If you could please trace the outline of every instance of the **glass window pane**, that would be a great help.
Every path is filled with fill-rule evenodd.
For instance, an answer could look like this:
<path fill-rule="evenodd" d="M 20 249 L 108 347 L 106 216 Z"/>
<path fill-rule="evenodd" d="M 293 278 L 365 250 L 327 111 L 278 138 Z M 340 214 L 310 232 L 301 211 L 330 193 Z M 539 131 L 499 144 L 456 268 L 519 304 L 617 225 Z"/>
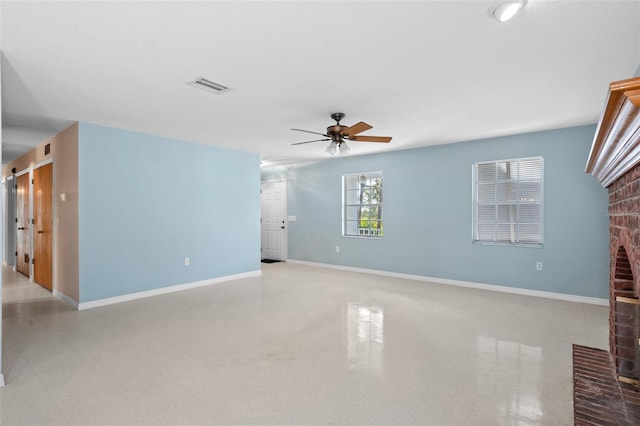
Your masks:
<path fill-rule="evenodd" d="M 380 206 L 376 205 L 371 207 L 371 211 L 370 215 L 371 219 L 375 219 L 378 220 L 381 218 L 382 210 Z"/>
<path fill-rule="evenodd" d="M 346 195 L 346 204 L 351 205 L 360 203 L 359 202 L 359 191 L 357 190 L 347 190 Z"/>
<path fill-rule="evenodd" d="M 503 223 L 517 223 L 517 213 L 518 215 L 517 205 L 498 205 L 497 208 L 498 212 L 498 216 L 497 221 Z"/>
<path fill-rule="evenodd" d="M 512 171 L 513 167 L 511 162 L 498 162 L 497 165 L 497 179 L 500 180 L 509 180 L 513 179 L 512 175 Z"/>
<path fill-rule="evenodd" d="M 540 226 L 537 224 L 519 224 L 519 241 L 525 243 L 541 243 L 540 232 Z"/>
<path fill-rule="evenodd" d="M 506 161 L 507 173 L 506 178 L 507 180 L 518 181 L 520 177 L 519 170 L 518 161 L 508 161 L 507 163 Z"/>
<path fill-rule="evenodd" d="M 480 222 L 488 222 L 486 221 L 494 222 L 496 218 L 496 205 L 479 205 L 477 211 L 477 220 Z"/>
<path fill-rule="evenodd" d="M 478 182 L 491 181 L 495 181 L 496 177 L 496 163 L 479 163 L 476 168 L 477 172 L 477 178 Z"/>
<path fill-rule="evenodd" d="M 519 195 L 520 193 L 519 201 L 536 201 L 540 200 L 541 190 L 541 182 L 537 181 L 531 181 L 527 182 L 519 182 Z"/>
<path fill-rule="evenodd" d="M 371 202 L 372 196 L 372 190 L 370 187 L 366 187 L 362 192 L 362 203 L 364 204 L 368 204 Z"/>
<path fill-rule="evenodd" d="M 515 242 L 516 238 L 515 234 L 517 225 L 509 224 L 496 224 L 496 240 L 503 242 Z"/>
<path fill-rule="evenodd" d="M 540 224 L 540 206 L 537 204 L 521 204 L 519 207 L 519 223 L 525 223 L 532 224 L 530 223 Z"/>
<path fill-rule="evenodd" d="M 482 203 L 489 202 L 495 202 L 495 184 L 478 184 L 477 193 L 477 201 Z"/>
<path fill-rule="evenodd" d="M 345 224 L 345 234 L 348 235 L 357 235 L 357 231 L 358 227 L 356 221 L 346 221 Z"/>
<path fill-rule="evenodd" d="M 494 234 L 495 226 L 492 222 L 491 224 L 479 223 L 476 228 L 476 240 L 481 241 L 494 241 Z"/>
<path fill-rule="evenodd" d="M 371 196 L 370 201 L 371 204 L 381 204 L 382 200 L 381 198 L 382 194 L 382 193 L 381 189 L 377 188 L 373 187 L 375 188 L 371 188 L 370 195 Z"/>
<path fill-rule="evenodd" d="M 532 159 L 522 160 L 519 162 L 520 178 L 522 180 L 542 180 L 542 158 L 532 158 Z"/>
<path fill-rule="evenodd" d="M 503 201 L 513 201 L 517 200 L 516 194 L 517 192 L 517 183 L 509 182 L 499 182 L 496 186 L 496 199 L 498 202 Z"/>
<path fill-rule="evenodd" d="M 358 207 L 356 206 L 350 206 L 346 207 L 346 213 L 345 211 L 346 220 L 358 220 Z"/>
<path fill-rule="evenodd" d="M 362 206 L 360 212 L 360 221 L 367 220 L 370 218 L 370 210 L 368 206 Z"/>
<path fill-rule="evenodd" d="M 360 186 L 359 183 L 358 176 L 352 175 L 348 175 L 344 177 L 345 183 L 345 189 L 348 190 L 359 190 Z"/>

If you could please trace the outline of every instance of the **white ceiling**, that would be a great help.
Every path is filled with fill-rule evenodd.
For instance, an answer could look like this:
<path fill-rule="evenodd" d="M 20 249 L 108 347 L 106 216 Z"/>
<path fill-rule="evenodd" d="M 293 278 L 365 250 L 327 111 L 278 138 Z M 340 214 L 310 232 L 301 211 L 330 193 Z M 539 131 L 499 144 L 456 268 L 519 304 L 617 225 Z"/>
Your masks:
<path fill-rule="evenodd" d="M 529 1 L 523 12 L 503 25 L 487 16 L 494 1 L 343 1 L 73 2 L 1 1 L 2 97 L 3 147 L 31 146 L 76 120 L 259 153 L 266 164 L 327 158 L 324 142 L 291 147 L 291 143 L 315 139 L 314 135 L 291 131 L 292 127 L 322 132 L 332 123 L 330 113 L 345 112 L 344 125 L 366 120 L 374 128 L 364 134 L 394 136 L 391 144 L 351 143 L 351 155 L 408 148 L 593 123 L 599 118 L 609 82 L 632 77 L 640 63 L 640 1 Z M 201 76 L 234 89 L 220 96 L 186 85 Z"/>

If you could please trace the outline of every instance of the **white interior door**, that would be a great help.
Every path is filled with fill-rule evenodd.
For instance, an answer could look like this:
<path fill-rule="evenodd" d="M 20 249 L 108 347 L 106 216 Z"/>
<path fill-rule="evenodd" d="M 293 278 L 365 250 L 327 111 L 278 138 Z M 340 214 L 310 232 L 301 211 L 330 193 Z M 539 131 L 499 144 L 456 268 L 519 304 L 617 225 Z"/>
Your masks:
<path fill-rule="evenodd" d="M 286 260 L 287 222 L 286 209 L 287 201 L 286 197 L 287 191 L 286 181 L 262 182 L 261 201 L 261 216 L 262 214 L 261 233 L 262 259 L 282 260 Z"/>

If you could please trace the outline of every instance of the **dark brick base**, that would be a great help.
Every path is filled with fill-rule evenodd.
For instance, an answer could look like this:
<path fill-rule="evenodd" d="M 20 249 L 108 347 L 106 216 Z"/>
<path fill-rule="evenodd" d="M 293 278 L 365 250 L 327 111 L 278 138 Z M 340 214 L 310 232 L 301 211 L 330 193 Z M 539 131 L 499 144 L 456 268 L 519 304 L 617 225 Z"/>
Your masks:
<path fill-rule="evenodd" d="M 619 382 L 616 375 L 611 354 L 606 351 L 573 344 L 574 409 L 574 425 L 631 425 L 635 426 L 640 425 L 640 389 L 632 385 Z"/>

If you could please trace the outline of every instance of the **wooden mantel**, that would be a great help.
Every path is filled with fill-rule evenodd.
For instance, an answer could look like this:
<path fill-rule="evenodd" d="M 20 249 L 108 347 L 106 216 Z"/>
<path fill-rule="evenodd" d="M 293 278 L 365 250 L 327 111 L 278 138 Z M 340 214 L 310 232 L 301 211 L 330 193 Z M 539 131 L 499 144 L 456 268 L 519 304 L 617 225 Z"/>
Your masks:
<path fill-rule="evenodd" d="M 595 176 L 603 187 L 608 187 L 627 171 L 640 162 L 640 77 L 611 83 L 605 106 L 599 121 L 586 168 L 586 172 Z"/>

